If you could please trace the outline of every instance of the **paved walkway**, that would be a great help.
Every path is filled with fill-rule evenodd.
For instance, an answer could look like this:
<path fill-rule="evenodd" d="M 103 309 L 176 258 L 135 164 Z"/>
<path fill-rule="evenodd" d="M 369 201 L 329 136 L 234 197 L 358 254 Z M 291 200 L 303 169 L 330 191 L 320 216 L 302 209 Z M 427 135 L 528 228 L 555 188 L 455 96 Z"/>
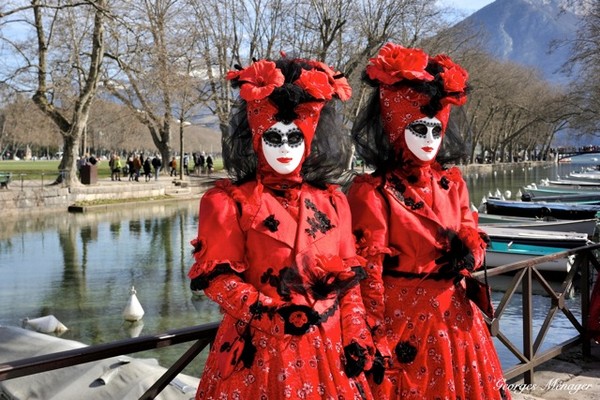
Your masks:
<path fill-rule="evenodd" d="M 592 345 L 592 355 L 589 360 L 583 360 L 580 346 L 573 348 L 565 354 L 543 364 L 536 369 L 534 376 L 534 384 L 525 385 L 522 379 L 509 385 L 514 400 L 600 400 L 600 345 Z"/>

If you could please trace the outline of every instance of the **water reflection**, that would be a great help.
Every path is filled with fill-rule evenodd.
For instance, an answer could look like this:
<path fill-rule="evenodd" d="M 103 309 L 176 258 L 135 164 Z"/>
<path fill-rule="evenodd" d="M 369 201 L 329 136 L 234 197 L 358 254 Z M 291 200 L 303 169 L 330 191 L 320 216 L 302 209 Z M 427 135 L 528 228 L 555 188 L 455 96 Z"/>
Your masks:
<path fill-rule="evenodd" d="M 81 214 L 40 215 L 9 221 L 0 237 L 0 301 L 0 325 L 19 325 L 22 318 L 53 314 L 70 329 L 62 337 L 90 344 L 108 342 L 142 334 L 149 334 L 219 320 L 218 307 L 206 299 L 192 299 L 187 273 L 192 261 L 190 241 L 196 232 L 198 200 L 175 203 L 149 204 L 139 207 L 123 207 L 110 212 Z M 127 302 L 131 285 L 136 287 L 138 297 L 147 313 L 141 323 L 134 326 L 122 320 L 122 312 Z M 174 348 L 150 354 L 166 364 L 182 350 Z"/>
<path fill-rule="evenodd" d="M 540 184 L 541 179 L 547 179 L 556 180 L 558 177 L 567 178 L 570 172 L 581 170 L 582 167 L 593 164 L 584 162 L 580 163 L 566 164 L 547 164 L 539 166 L 529 166 L 525 167 L 521 166 L 496 166 L 493 171 L 483 172 L 470 172 L 463 175 L 469 189 L 471 202 L 476 206 L 479 206 L 483 197 L 490 194 L 494 195 L 498 191 L 504 195 L 507 190 L 510 191 L 511 199 L 515 199 L 518 192 L 522 187 L 533 183 Z"/>
<path fill-rule="evenodd" d="M 159 203 L 119 207 L 108 212 L 79 214 L 57 213 L 46 215 L 33 215 L 5 220 L 0 233 L 0 325 L 20 325 L 21 319 L 53 314 L 70 329 L 62 337 L 90 344 L 103 343 L 139 335 L 156 334 L 167 330 L 220 320 L 219 307 L 205 298 L 192 298 L 186 273 L 192 262 L 190 240 L 195 236 L 198 220 L 198 200 L 175 203 Z M 477 205 L 482 194 L 498 189 L 516 192 L 520 186 L 546 178 L 554 179 L 557 172 L 565 169 L 560 166 L 528 169 L 500 171 L 488 174 L 464 176 Z M 138 297 L 146 313 L 141 323 L 134 326 L 123 321 L 122 312 L 127 302 L 131 286 L 135 286 Z M 188 348 L 185 344 L 145 354 L 157 358 L 162 365 L 169 365 Z M 520 305 L 516 304 L 503 318 L 501 327 L 520 327 Z M 192 375 L 200 375 L 201 361 L 183 371 Z M 515 359 L 498 345 L 503 365 Z M 544 309 L 543 302 L 549 299 L 541 298 L 533 304 L 536 311 Z M 552 333 L 552 340 L 561 338 L 560 334 Z M 507 334 L 515 338 L 517 332 Z"/>
<path fill-rule="evenodd" d="M 523 329 L 522 317 L 523 311 L 522 296 L 519 294 L 515 294 L 509 303 L 501 319 L 500 326 L 501 331 L 516 347 L 522 351 L 523 347 L 522 333 Z M 578 335 L 577 331 L 569 320 L 561 311 L 557 311 L 551 324 L 549 329 L 540 345 L 538 352 L 542 352 L 552 347 L 561 343 L 567 339 Z M 533 328 L 534 342 L 537 337 L 543 324 L 545 318 L 552 306 L 552 302 L 550 298 L 546 296 L 534 295 L 532 300 Z M 496 338 L 494 338 L 497 352 L 504 368 L 517 364 L 520 361 Z M 581 323 L 581 304 L 579 294 L 566 300 L 565 304 L 577 319 Z M 497 305 L 504 293 L 498 292 L 494 292 L 492 298 L 494 304 Z"/>

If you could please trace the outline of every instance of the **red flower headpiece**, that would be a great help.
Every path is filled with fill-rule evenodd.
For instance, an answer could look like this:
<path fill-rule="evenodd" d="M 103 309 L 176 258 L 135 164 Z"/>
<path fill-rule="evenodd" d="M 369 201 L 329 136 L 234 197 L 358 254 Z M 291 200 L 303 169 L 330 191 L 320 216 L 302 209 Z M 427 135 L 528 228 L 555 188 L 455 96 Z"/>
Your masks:
<path fill-rule="evenodd" d="M 238 71 L 229 71 L 225 79 L 232 80 L 236 79 L 241 82 L 240 91 L 240 97 L 247 101 L 260 100 L 270 95 L 276 87 L 281 87 L 284 83 L 285 78 L 274 62 L 265 60 L 255 62 L 245 69 Z"/>
<path fill-rule="evenodd" d="M 289 61 L 303 64 L 298 78 L 290 82 L 282 70 L 273 61 L 265 60 L 256 61 L 246 68 L 228 72 L 226 78 L 235 82 L 240 86 L 240 97 L 247 101 L 247 112 L 249 124 L 252 131 L 255 151 L 257 150 L 263 133 L 279 120 L 275 117 L 282 111 L 277 108 L 283 104 L 289 107 L 293 107 L 293 112 L 297 117 L 293 121 L 301 130 L 305 137 L 306 147 L 308 151 L 317 126 L 321 110 L 325 103 L 335 98 L 345 101 L 351 97 L 351 88 L 343 74 L 334 72 L 330 67 L 319 61 L 299 59 Z M 285 89 L 285 85 L 293 85 L 304 93 L 304 101 L 294 103 L 291 99 L 292 90 L 277 92 L 279 88 Z M 290 98 L 290 102 L 276 102 L 273 97 L 276 93 L 280 99 L 281 93 Z"/>
<path fill-rule="evenodd" d="M 386 43 L 380 50 L 376 57 L 370 59 L 370 63 L 366 68 L 367 75 L 373 80 L 378 81 L 383 84 L 392 85 L 404 80 L 413 80 L 430 81 L 435 78 L 425 70 L 427 66 L 429 58 L 427 54 L 420 49 L 414 48 L 405 48 L 402 46 L 391 43 Z"/>
<path fill-rule="evenodd" d="M 380 84 L 380 102 L 383 127 L 396 151 L 404 145 L 404 132 L 408 124 L 416 120 L 432 115 L 431 109 L 427 107 L 431 102 L 431 93 L 435 93 L 440 105 L 434 114 L 442 123 L 444 133 L 450 113 L 450 105 L 463 105 L 466 101 L 468 73 L 446 55 L 438 55 L 432 58 L 420 49 L 405 47 L 391 43 L 386 43 L 375 57 L 370 59 L 370 63 L 366 68 L 366 73 L 371 80 Z M 430 85 L 434 90 L 427 92 L 419 88 Z"/>

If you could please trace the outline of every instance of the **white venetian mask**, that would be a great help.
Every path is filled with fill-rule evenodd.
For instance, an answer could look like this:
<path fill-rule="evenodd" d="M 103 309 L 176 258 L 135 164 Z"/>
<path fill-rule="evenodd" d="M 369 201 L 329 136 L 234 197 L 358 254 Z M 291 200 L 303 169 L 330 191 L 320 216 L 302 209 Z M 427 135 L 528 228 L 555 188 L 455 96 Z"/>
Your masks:
<path fill-rule="evenodd" d="M 295 123 L 285 124 L 281 122 L 277 122 L 262 134 L 262 151 L 267 162 L 275 172 L 284 175 L 289 174 L 296 170 L 302 161 L 305 150 L 305 142 L 303 134 Z"/>
<path fill-rule="evenodd" d="M 414 121 L 409 124 L 405 130 L 405 140 L 407 147 L 417 159 L 426 162 L 432 161 L 436 156 L 439 150 L 442 140 L 442 126 L 441 121 L 437 118 L 430 118 L 426 117 Z"/>

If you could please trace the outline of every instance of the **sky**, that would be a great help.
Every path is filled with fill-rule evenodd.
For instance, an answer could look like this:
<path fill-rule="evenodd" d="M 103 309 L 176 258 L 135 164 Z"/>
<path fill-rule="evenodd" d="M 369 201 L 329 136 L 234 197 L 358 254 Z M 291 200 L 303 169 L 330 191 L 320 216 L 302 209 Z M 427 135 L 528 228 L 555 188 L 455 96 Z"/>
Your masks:
<path fill-rule="evenodd" d="M 441 4 L 453 7 L 462 11 L 470 15 L 474 12 L 484 7 L 489 4 L 494 2 L 494 0 L 440 0 Z"/>

